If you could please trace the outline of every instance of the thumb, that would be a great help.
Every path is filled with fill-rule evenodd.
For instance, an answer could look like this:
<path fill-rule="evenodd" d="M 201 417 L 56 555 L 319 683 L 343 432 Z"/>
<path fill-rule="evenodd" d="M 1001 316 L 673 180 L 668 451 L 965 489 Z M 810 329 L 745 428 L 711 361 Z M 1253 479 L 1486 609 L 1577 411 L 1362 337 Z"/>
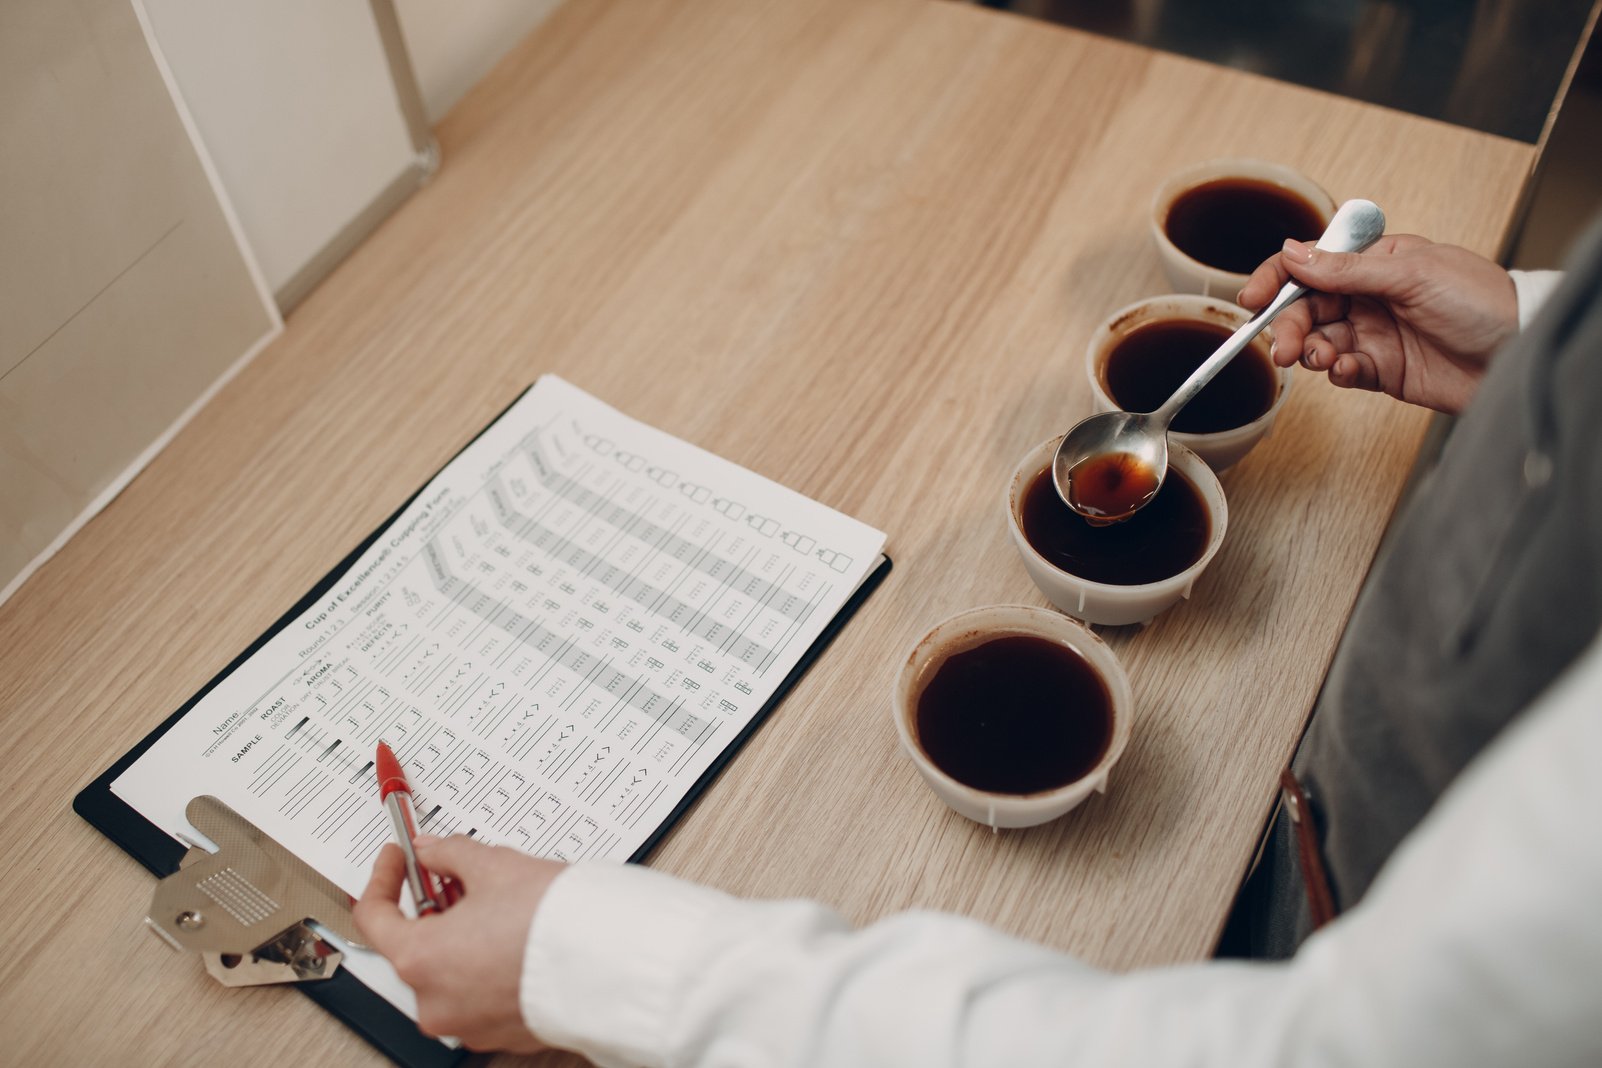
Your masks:
<path fill-rule="evenodd" d="M 479 883 L 484 881 L 482 876 L 493 862 L 495 851 L 494 847 L 464 835 L 455 835 L 447 838 L 420 836 L 413 841 L 419 861 L 438 875 L 448 875 L 466 884 L 472 884 L 475 874 L 480 875 Z"/>
<path fill-rule="evenodd" d="M 1411 268 L 1394 256 L 1373 256 L 1356 253 L 1335 252 L 1314 247 L 1288 238 L 1282 248 L 1281 262 L 1292 277 L 1313 289 L 1329 293 L 1394 298 L 1400 296 L 1413 281 Z"/>

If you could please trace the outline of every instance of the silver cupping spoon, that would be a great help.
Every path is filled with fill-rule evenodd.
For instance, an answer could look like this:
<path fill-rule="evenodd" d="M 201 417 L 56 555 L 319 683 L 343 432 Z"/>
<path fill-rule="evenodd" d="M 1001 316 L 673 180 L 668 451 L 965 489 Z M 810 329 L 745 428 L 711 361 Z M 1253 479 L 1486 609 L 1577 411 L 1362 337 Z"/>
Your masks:
<path fill-rule="evenodd" d="M 1167 430 L 1172 419 L 1216 374 L 1289 305 L 1308 291 L 1294 280 L 1287 283 L 1264 309 L 1238 329 L 1181 384 L 1165 403 L 1150 413 L 1111 412 L 1094 415 L 1076 424 L 1064 437 L 1053 458 L 1053 479 L 1058 495 L 1073 509 L 1094 523 L 1108 523 L 1127 519 L 1156 496 L 1166 476 L 1168 464 Z M 1315 247 L 1334 252 L 1362 252 L 1384 233 L 1385 218 L 1378 205 L 1360 198 L 1342 203 Z"/>

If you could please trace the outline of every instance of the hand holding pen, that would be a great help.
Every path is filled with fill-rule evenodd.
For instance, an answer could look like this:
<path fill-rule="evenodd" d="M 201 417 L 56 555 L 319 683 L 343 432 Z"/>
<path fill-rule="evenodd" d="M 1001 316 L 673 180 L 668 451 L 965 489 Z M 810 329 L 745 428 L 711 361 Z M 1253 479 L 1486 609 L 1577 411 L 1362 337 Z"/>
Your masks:
<path fill-rule="evenodd" d="M 459 835 L 437 839 L 423 833 L 416 841 L 416 854 L 437 875 L 449 875 L 470 890 L 454 908 L 410 918 L 398 906 L 409 878 L 401 849 L 387 844 L 377 855 L 369 885 L 353 909 L 353 917 L 367 944 L 394 963 L 397 976 L 417 994 L 419 1028 L 427 1035 L 455 1035 L 471 1049 L 500 1049 L 531 1053 L 543 1047 L 522 1019 L 520 1004 L 522 965 L 528 933 L 547 889 L 566 865 Z"/>
<path fill-rule="evenodd" d="M 380 741 L 377 747 L 375 769 L 380 787 L 380 798 L 390 816 L 395 836 L 404 857 L 406 878 L 419 916 L 442 911 L 460 899 L 460 890 L 454 880 L 447 878 L 439 880 L 418 861 L 415 845 L 418 832 L 410 787 L 400 763 L 387 743 Z"/>
<path fill-rule="evenodd" d="M 418 995 L 418 1027 L 427 1035 L 454 1035 L 470 1048 L 536 1052 L 546 1048 L 522 1020 L 519 996 L 523 950 L 534 914 L 546 890 L 565 865 L 459 836 L 441 839 L 419 834 L 408 783 L 392 749 L 380 741 L 375 764 L 382 800 L 394 824 L 398 848 L 384 847 L 377 856 L 369 885 L 353 908 L 353 918 L 369 945 L 393 962 L 398 976 Z M 398 906 L 403 884 L 410 887 L 417 918 L 407 918 Z M 471 897 L 459 894 L 463 883 L 475 888 Z M 430 868 L 445 874 L 436 879 Z"/>

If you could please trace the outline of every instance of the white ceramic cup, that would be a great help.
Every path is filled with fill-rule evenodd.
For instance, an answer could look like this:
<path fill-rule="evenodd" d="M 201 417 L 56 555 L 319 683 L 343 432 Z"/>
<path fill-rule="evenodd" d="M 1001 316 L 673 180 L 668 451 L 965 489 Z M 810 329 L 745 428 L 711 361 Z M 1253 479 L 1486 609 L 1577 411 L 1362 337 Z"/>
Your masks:
<path fill-rule="evenodd" d="M 1109 355 L 1124 338 L 1148 323 L 1177 319 L 1214 324 L 1231 332 L 1247 322 L 1250 315 L 1238 306 L 1217 298 L 1188 294 L 1177 294 L 1150 298 L 1127 305 L 1108 317 L 1093 331 L 1086 348 L 1086 369 L 1092 389 L 1094 406 L 1097 412 L 1120 410 L 1108 387 L 1106 371 Z M 1272 370 L 1277 385 L 1275 398 L 1267 411 L 1253 421 L 1234 428 L 1205 434 L 1170 431 L 1169 442 L 1178 442 L 1201 456 L 1214 471 L 1221 472 L 1237 462 L 1270 432 L 1287 398 L 1293 378 L 1293 369 L 1276 367 L 1269 355 L 1269 338 L 1266 332 L 1255 338 L 1235 360 L 1258 359 Z"/>
<path fill-rule="evenodd" d="M 1128 743 L 1133 700 L 1128 678 L 1113 652 L 1086 626 L 1042 608 L 1020 605 L 998 605 L 968 609 L 938 624 L 914 648 L 898 673 L 892 696 L 893 716 L 902 747 L 938 797 L 960 815 L 991 828 L 1017 828 L 1037 825 L 1063 815 L 1093 794 L 1105 791 L 1109 773 Z M 1081 656 L 1106 684 L 1112 707 L 1112 735 L 1105 754 L 1086 774 L 1063 786 L 1030 794 L 1008 794 L 979 790 L 954 779 L 933 762 L 918 743 L 916 718 L 917 700 L 942 663 L 952 655 L 1007 635 L 1031 635 L 1064 645 Z"/>
<path fill-rule="evenodd" d="M 1189 448 L 1170 440 L 1169 467 L 1181 471 L 1199 491 L 1211 521 L 1207 545 L 1199 558 L 1183 571 L 1158 581 L 1131 586 L 1096 582 L 1073 574 L 1048 561 L 1029 542 L 1022 529 L 1021 510 L 1022 497 L 1035 477 L 1049 466 L 1062 436 L 1058 436 L 1036 446 L 1017 464 L 1006 491 L 1008 525 L 1027 572 L 1046 598 L 1063 613 L 1093 624 L 1120 625 L 1145 622 L 1188 596 L 1195 582 L 1222 546 L 1227 526 L 1227 507 L 1222 487 L 1211 468 Z"/>
<path fill-rule="evenodd" d="M 1297 195 L 1315 208 L 1322 218 L 1321 232 L 1333 216 L 1336 206 L 1331 196 L 1309 177 L 1288 166 L 1260 159 L 1230 158 L 1202 162 L 1176 172 L 1165 181 L 1154 196 L 1151 209 L 1150 227 L 1166 275 L 1177 292 L 1219 296 L 1232 302 L 1249 276 L 1224 270 L 1202 262 L 1181 251 L 1168 237 L 1166 226 L 1169 209 L 1182 193 L 1209 182 L 1231 178 L 1253 179 L 1281 187 Z M 1306 235 L 1285 235 L 1316 238 L 1318 234 Z"/>

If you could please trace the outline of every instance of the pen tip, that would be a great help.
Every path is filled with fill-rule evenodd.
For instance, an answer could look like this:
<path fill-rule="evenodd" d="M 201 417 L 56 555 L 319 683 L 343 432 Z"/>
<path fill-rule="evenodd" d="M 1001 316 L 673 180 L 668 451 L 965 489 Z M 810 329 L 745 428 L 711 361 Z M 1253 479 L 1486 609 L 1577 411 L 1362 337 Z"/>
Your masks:
<path fill-rule="evenodd" d="M 381 794 L 387 795 L 392 782 L 404 783 L 404 776 L 399 762 L 390 748 L 385 742 L 380 741 L 377 746 L 375 765 L 375 772 L 381 788 Z"/>

